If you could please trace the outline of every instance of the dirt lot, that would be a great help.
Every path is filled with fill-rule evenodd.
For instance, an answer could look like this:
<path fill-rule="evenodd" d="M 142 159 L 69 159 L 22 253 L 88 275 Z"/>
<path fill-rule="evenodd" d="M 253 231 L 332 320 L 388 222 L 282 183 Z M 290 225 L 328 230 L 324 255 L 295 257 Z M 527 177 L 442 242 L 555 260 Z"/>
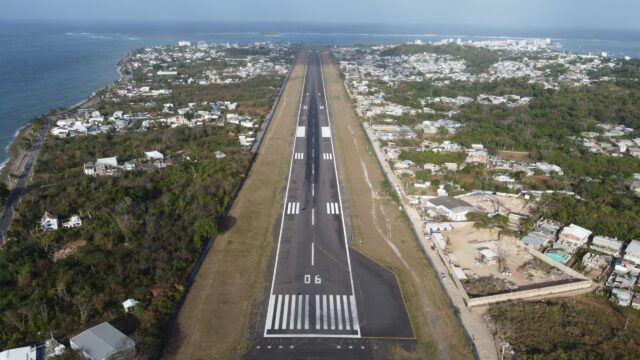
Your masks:
<path fill-rule="evenodd" d="M 417 340 L 415 351 L 409 352 L 399 346 L 392 346 L 393 352 L 388 356 L 394 358 L 421 358 L 462 359 L 471 358 L 472 354 L 443 289 L 437 280 L 436 275 L 423 254 L 404 216 L 398 209 L 398 205 L 382 192 L 383 174 L 373 155 L 369 144 L 357 120 L 350 100 L 335 66 L 330 65 L 330 57 L 326 52 L 323 57 L 326 91 L 334 124 L 336 155 L 339 165 L 339 173 L 342 185 L 345 189 L 345 208 L 352 233 L 352 246 L 362 253 L 394 271 L 398 278 L 407 306 Z"/>
<path fill-rule="evenodd" d="M 460 198 L 485 212 L 490 213 L 495 211 L 499 204 L 500 213 L 507 214 L 510 212 L 515 212 L 530 215 L 533 208 L 533 203 L 527 201 L 520 197 L 516 198 L 500 195 L 474 195 L 470 196 L 465 196 Z"/>
<path fill-rule="evenodd" d="M 497 154 L 499 157 L 504 159 L 516 161 L 530 162 L 531 161 L 530 154 L 529 152 L 513 151 L 498 151 Z"/>
<path fill-rule="evenodd" d="M 499 236 L 498 231 L 493 229 L 476 229 L 470 221 L 464 223 L 453 223 L 454 229 L 444 234 L 448 244 L 447 252 L 452 262 L 463 270 L 472 283 L 474 278 L 479 278 L 486 282 L 486 278 L 490 277 L 502 281 L 506 286 L 505 288 L 495 287 L 499 290 L 560 280 L 571 278 L 557 269 L 552 269 L 545 263 L 536 259 L 522 248 L 516 245 L 517 238 L 503 234 Z M 487 262 L 480 253 L 481 249 L 488 249 L 497 254 L 500 258 Z M 501 263 L 503 267 L 501 272 Z"/>
<path fill-rule="evenodd" d="M 273 228 L 281 207 L 288 163 L 282 160 L 288 158 L 304 70 L 304 62 L 299 58 L 265 138 L 258 157 L 230 213 L 230 228 L 217 237 L 182 307 L 164 353 L 164 359 L 220 359 L 239 358 L 247 349 L 246 342 L 252 311 L 260 311 L 261 299 L 269 282 L 266 275 L 269 260 L 274 245 Z"/>

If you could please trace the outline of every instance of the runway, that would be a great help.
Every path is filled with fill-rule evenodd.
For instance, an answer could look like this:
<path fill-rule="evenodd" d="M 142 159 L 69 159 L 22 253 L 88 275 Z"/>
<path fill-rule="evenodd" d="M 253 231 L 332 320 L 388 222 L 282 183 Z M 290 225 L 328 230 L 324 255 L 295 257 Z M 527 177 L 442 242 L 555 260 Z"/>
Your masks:
<path fill-rule="evenodd" d="M 275 264 L 265 323 L 264 337 L 360 337 L 357 300 L 354 294 L 354 284 L 346 237 L 343 209 L 333 145 L 331 122 L 326 101 L 324 82 L 319 53 L 310 50 L 307 60 L 288 179 L 280 227 Z"/>

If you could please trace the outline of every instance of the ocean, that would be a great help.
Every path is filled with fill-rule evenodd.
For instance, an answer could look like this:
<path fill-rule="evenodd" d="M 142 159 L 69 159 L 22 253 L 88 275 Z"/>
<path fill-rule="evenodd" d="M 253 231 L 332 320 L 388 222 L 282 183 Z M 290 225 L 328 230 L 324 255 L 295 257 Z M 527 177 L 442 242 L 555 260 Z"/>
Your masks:
<path fill-rule="evenodd" d="M 94 91 L 110 84 L 118 78 L 116 62 L 133 49 L 146 46 L 174 44 L 181 40 L 216 42 L 220 43 L 283 42 L 336 45 L 348 44 L 401 43 L 419 39 L 425 42 L 453 37 L 465 39 L 485 39 L 497 37 L 551 37 L 563 50 L 598 54 L 605 52 L 616 57 L 628 56 L 640 58 L 640 35 L 624 33 L 600 33 L 596 31 L 576 33 L 512 33 L 498 30 L 482 31 L 467 30 L 463 33 L 450 30 L 408 33 L 392 33 L 394 29 L 367 28 L 366 26 L 334 28 L 318 26 L 280 26 L 205 24 L 176 24 L 170 25 L 148 24 L 62 24 L 0 23 L 0 165 L 7 160 L 6 146 L 10 143 L 19 129 L 28 123 L 30 119 L 47 111 L 52 108 L 72 106 L 87 98 Z M 261 33 L 261 28 L 275 33 Z"/>

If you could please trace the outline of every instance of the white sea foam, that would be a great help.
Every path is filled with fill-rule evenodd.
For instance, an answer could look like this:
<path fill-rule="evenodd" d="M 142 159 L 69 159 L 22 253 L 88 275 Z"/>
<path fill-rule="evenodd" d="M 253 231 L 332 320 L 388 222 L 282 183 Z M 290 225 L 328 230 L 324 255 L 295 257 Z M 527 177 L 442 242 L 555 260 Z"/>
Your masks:
<path fill-rule="evenodd" d="M 116 33 L 101 33 L 79 32 L 68 32 L 64 35 L 75 37 L 83 37 L 91 39 L 112 39 L 133 40 L 139 40 L 140 38 L 126 34 Z"/>

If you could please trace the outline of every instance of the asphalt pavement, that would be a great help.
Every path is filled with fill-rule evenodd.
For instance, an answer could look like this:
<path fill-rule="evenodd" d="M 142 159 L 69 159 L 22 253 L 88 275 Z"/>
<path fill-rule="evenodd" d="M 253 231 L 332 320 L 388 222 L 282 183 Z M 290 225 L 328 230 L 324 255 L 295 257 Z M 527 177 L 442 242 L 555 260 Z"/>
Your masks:
<path fill-rule="evenodd" d="M 34 169 L 37 157 L 49 127 L 48 123 L 43 126 L 31 145 L 24 155 L 21 162 L 18 167 L 16 181 L 15 185 L 11 191 L 0 219 L 0 248 L 4 245 L 5 239 L 5 235 L 15 214 L 15 208 L 19 205 L 21 197 L 28 184 Z"/>
<path fill-rule="evenodd" d="M 367 337 L 405 339 L 413 339 L 414 335 L 401 292 L 394 274 L 364 256 L 349 250 L 342 195 L 340 188 L 332 134 L 332 120 L 328 111 L 320 53 L 312 49 L 308 55 L 293 145 L 282 213 L 271 289 L 268 300 L 264 323 L 263 342 L 254 347 L 253 355 L 266 351 L 263 355 L 270 354 L 265 348 L 271 339 L 291 338 L 290 346 L 304 339 L 323 338 L 325 342 L 313 343 L 311 354 L 323 343 L 333 352 L 336 341 Z"/>

